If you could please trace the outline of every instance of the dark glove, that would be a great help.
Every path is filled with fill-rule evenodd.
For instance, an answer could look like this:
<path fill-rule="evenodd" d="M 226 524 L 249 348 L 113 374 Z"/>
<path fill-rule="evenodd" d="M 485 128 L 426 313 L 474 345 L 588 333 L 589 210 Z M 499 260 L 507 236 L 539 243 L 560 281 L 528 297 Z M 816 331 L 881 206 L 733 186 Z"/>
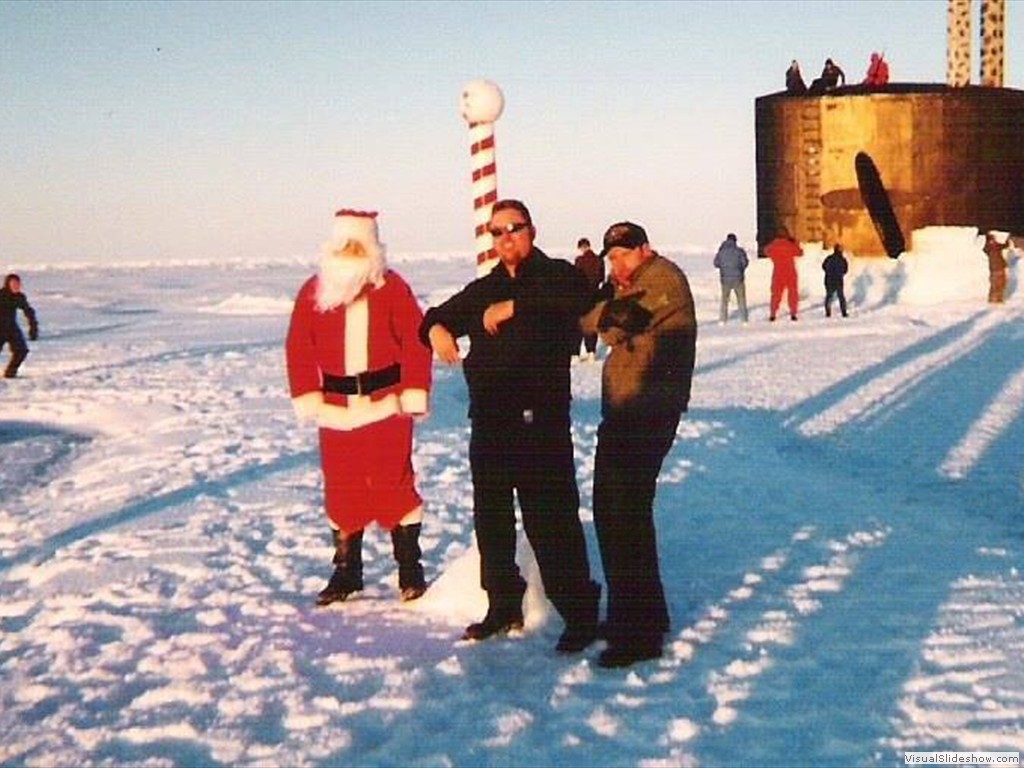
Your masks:
<path fill-rule="evenodd" d="M 613 299 L 607 303 L 598 321 L 598 330 L 603 332 L 613 327 L 619 328 L 627 333 L 633 334 L 644 331 L 654 314 L 638 303 L 639 294 L 626 297 Z"/>
<path fill-rule="evenodd" d="M 614 298 L 615 288 L 613 283 L 610 280 L 603 283 L 596 291 L 593 298 L 595 304 L 602 301 L 607 301 Z"/>
<path fill-rule="evenodd" d="M 38 336 L 38 325 L 32 325 L 29 330 L 29 340 L 33 341 L 37 340 Z"/>

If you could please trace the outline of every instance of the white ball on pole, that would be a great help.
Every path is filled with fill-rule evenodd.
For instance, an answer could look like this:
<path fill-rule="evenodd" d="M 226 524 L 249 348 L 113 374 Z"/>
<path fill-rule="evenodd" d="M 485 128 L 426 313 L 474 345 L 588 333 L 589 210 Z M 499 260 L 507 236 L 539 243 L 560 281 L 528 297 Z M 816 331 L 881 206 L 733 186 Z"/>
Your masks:
<path fill-rule="evenodd" d="M 469 124 L 484 123 L 493 123 L 501 116 L 504 106 L 504 97 L 500 88 L 494 82 L 484 79 L 471 81 L 463 88 L 460 100 L 460 114 Z"/>

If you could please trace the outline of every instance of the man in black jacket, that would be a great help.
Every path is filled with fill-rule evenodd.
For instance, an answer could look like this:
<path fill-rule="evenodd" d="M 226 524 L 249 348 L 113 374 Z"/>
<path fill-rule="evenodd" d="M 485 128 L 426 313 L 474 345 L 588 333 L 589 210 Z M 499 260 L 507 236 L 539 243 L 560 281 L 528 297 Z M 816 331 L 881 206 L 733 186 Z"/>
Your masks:
<path fill-rule="evenodd" d="M 579 238 L 577 245 L 580 254 L 575 258 L 574 265 L 583 275 L 587 282 L 588 286 L 595 295 L 605 280 L 605 273 L 604 260 L 592 250 L 589 238 Z M 597 333 L 582 334 L 585 356 L 580 359 L 595 360 L 598 337 Z"/>
<path fill-rule="evenodd" d="M 38 326 L 35 313 L 22 290 L 20 277 L 15 274 L 8 274 L 5 279 L 3 288 L 0 292 L 0 350 L 6 345 L 10 345 L 12 355 L 4 374 L 4 378 L 14 378 L 21 364 L 27 356 L 28 348 L 23 335 L 17 323 L 16 313 L 19 309 L 24 313 L 29 325 L 29 339 L 35 341 L 38 336 Z"/>
<path fill-rule="evenodd" d="M 469 454 L 474 486 L 474 522 L 481 562 L 481 585 L 488 595 L 489 606 L 485 619 L 466 628 L 463 639 L 478 640 L 523 627 L 522 601 L 526 585 L 515 562 L 516 542 L 513 490 L 518 496 L 524 528 L 533 547 L 547 595 L 566 623 L 556 649 L 563 652 L 581 651 L 596 639 L 600 588 L 591 578 L 584 535 L 578 515 L 579 499 L 570 429 L 570 358 L 578 347 L 578 319 L 589 307 L 592 295 L 580 273 L 570 263 L 550 258 L 534 246 L 535 232 L 528 209 L 518 200 L 502 200 L 495 203 L 489 225 L 499 262 L 489 274 L 475 280 L 450 299 L 427 312 L 419 333 L 445 363 L 456 363 L 460 360 L 457 338 L 468 335 L 472 346 L 463 366 L 469 390 L 472 429 Z"/>

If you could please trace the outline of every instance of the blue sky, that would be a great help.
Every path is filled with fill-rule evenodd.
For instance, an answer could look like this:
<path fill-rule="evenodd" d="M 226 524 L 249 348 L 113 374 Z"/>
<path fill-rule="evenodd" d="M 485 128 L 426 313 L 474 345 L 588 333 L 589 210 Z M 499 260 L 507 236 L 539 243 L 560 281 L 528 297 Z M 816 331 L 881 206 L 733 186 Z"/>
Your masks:
<path fill-rule="evenodd" d="M 753 107 L 755 97 L 780 89 L 787 62 L 797 57 L 809 81 L 831 55 L 854 82 L 863 77 L 871 51 L 885 49 L 894 82 L 944 82 L 946 0 L 875 0 L 775 2 L 572 2 L 150 3 L 0 2 L 0 261 L 109 259 L 282 257 L 315 253 L 338 206 L 379 208 L 383 238 L 394 252 L 473 250 L 468 132 L 456 105 L 465 82 L 488 77 L 503 88 L 507 106 L 496 126 L 499 195 L 523 198 L 534 212 L 540 245 L 554 251 L 572 247 L 578 235 L 598 239 L 609 222 L 628 217 L 645 224 L 656 246 L 715 245 L 728 230 L 752 240 L 755 220 Z M 1017 0 L 1007 0 L 1007 87 L 1024 88 L 1024 11 Z"/>

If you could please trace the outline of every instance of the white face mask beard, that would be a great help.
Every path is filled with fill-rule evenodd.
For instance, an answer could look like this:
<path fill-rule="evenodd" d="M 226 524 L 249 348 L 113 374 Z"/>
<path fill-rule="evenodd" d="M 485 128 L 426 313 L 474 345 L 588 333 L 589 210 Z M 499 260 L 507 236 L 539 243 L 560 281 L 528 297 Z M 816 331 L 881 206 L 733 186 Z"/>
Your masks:
<path fill-rule="evenodd" d="M 317 288 L 316 305 L 319 311 L 324 312 L 350 303 L 355 300 L 367 284 L 379 281 L 384 271 L 383 253 L 376 249 L 364 256 L 351 256 L 342 251 L 325 250 L 321 262 Z"/>

